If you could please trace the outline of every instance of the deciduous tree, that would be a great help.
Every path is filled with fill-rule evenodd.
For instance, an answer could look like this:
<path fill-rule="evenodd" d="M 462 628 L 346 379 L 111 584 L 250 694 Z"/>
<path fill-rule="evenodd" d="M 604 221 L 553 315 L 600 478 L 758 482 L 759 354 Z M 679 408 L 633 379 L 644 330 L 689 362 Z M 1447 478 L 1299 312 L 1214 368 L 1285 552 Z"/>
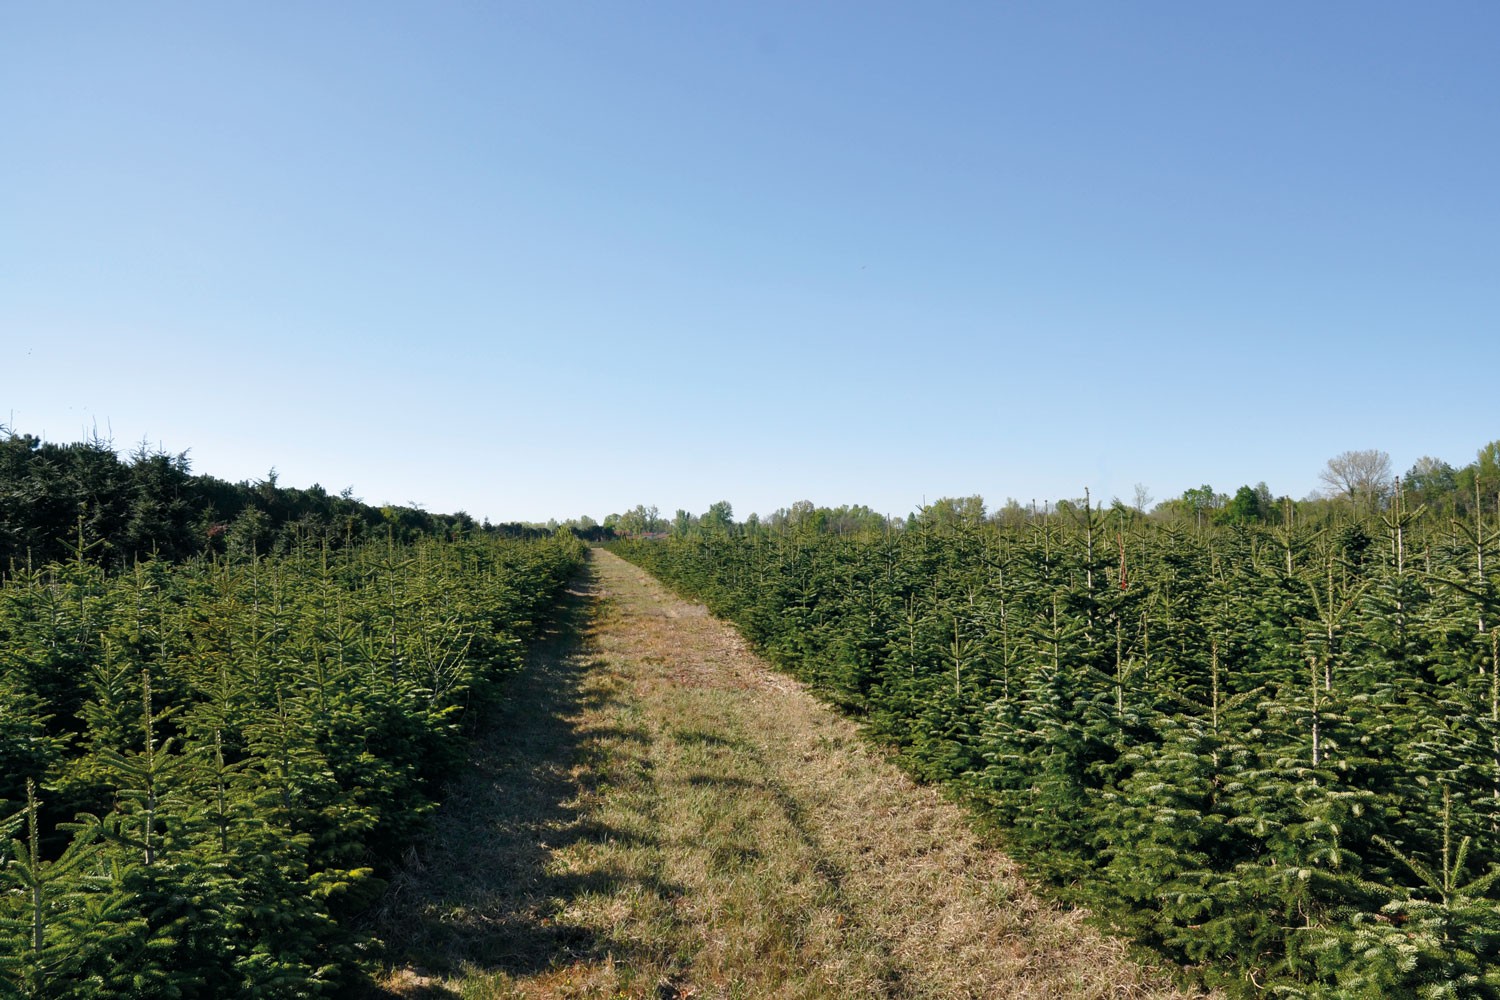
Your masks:
<path fill-rule="evenodd" d="M 1392 481 L 1390 458 L 1386 452 L 1375 449 L 1346 451 L 1329 459 L 1319 478 L 1330 497 L 1346 497 L 1353 501 L 1366 504 L 1373 509 L 1390 492 Z"/>

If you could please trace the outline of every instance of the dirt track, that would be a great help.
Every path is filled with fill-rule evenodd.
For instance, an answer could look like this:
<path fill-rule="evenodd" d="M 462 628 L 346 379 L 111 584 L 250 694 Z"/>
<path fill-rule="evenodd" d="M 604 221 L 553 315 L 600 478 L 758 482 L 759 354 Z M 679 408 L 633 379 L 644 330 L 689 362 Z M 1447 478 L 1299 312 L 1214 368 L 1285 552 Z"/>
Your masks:
<path fill-rule="evenodd" d="M 474 772 L 457 784 L 429 842 L 392 886 L 383 933 L 407 958 L 388 983 L 391 992 L 407 996 L 538 997 L 1147 997 L 1180 995 L 1126 959 L 1121 946 L 1032 896 L 1006 857 L 979 844 L 958 809 L 931 789 L 915 785 L 862 741 L 851 724 L 749 653 L 736 633 L 609 553 L 596 552 L 588 579 L 578 588 L 568 632 L 543 648 L 476 750 Z"/>

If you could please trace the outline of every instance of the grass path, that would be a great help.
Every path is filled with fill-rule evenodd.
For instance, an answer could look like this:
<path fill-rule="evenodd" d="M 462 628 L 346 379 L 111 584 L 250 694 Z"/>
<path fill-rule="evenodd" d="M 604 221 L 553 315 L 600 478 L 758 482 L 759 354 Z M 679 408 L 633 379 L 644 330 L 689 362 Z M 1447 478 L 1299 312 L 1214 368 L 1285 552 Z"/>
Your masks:
<path fill-rule="evenodd" d="M 380 931 L 407 959 L 385 984 L 390 995 L 410 997 L 561 998 L 1167 997 L 1179 995 L 1128 961 L 1121 946 L 1031 895 L 1008 858 L 979 844 L 958 809 L 930 788 L 917 786 L 862 742 L 853 726 L 749 653 L 736 633 L 611 554 L 598 550 L 572 601 L 562 634 L 537 650 L 511 701 L 476 747 L 472 772 L 457 781 L 432 833 L 393 883 Z"/>

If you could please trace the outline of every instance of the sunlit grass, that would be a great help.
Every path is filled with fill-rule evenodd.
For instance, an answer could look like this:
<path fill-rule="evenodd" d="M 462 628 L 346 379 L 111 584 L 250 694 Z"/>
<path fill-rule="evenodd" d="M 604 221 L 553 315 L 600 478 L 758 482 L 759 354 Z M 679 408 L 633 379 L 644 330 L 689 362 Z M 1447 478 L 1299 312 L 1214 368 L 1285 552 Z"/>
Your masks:
<path fill-rule="evenodd" d="M 595 602 L 576 611 L 573 635 L 542 651 L 513 709 L 496 723 L 422 859 L 397 886 L 416 917 L 394 914 L 388 935 L 423 967 L 393 974 L 387 988 L 398 995 L 508 998 L 1148 997 L 1177 995 L 1126 959 L 1122 946 L 1033 896 L 1008 860 L 981 844 L 957 809 L 933 790 L 915 785 L 861 739 L 851 724 L 748 654 L 735 632 L 672 597 L 637 570 L 602 552 L 595 557 Z"/>

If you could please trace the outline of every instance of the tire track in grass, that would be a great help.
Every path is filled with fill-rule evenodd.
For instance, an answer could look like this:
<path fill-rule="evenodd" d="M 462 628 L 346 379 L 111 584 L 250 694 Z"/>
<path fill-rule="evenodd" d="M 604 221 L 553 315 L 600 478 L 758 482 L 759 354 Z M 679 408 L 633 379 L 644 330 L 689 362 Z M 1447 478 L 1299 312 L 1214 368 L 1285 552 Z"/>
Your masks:
<path fill-rule="evenodd" d="M 559 639 L 543 647 L 476 749 L 474 772 L 460 779 L 429 840 L 393 884 L 384 934 L 410 958 L 386 982 L 390 995 L 490 998 L 1011 997 L 1143 998 L 1183 996 L 1127 959 L 1123 946 L 1031 894 L 1008 858 L 982 845 L 958 808 L 932 789 L 918 786 L 862 741 L 853 725 L 750 654 L 735 632 L 608 552 L 597 552 Z"/>

